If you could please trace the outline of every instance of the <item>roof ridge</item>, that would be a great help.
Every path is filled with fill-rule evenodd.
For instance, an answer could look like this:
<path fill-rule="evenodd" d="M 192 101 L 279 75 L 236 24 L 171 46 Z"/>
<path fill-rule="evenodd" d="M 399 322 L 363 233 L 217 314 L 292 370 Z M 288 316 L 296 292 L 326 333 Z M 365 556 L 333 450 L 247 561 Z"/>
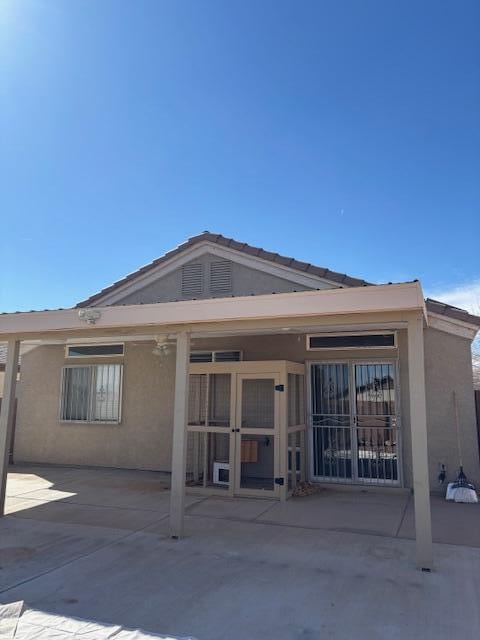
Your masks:
<path fill-rule="evenodd" d="M 276 264 L 280 264 L 301 272 L 308 273 L 335 283 L 341 286 L 368 286 L 374 284 L 364 280 L 336 272 L 329 269 L 301 261 L 291 257 L 284 256 L 278 253 L 271 252 L 261 248 L 206 230 L 196 235 L 188 237 L 186 241 L 166 253 L 120 279 L 84 300 L 77 303 L 76 307 L 84 307 L 93 304 L 98 300 L 138 277 L 158 266 L 167 260 L 181 253 L 187 249 L 202 242 L 209 242 L 230 248 L 235 251 L 256 257 Z"/>

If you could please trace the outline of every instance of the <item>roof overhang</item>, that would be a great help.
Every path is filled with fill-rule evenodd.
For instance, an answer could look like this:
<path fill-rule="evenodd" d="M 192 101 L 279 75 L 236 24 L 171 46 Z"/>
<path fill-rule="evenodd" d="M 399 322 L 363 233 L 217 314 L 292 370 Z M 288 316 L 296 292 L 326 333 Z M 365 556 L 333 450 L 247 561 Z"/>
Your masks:
<path fill-rule="evenodd" d="M 429 327 L 455 335 L 472 340 L 474 340 L 476 335 L 480 329 L 479 325 L 472 322 L 468 322 L 442 314 L 438 314 L 427 310 Z"/>
<path fill-rule="evenodd" d="M 180 329 L 208 323 L 226 323 L 234 321 L 293 319 L 301 317 L 306 319 L 324 316 L 346 316 L 386 312 L 420 311 L 426 319 L 425 305 L 420 282 L 334 289 L 231 298 L 222 298 L 139 305 L 96 307 L 95 320 L 91 325 L 86 322 L 85 309 L 24 312 L 0 315 L 0 340 L 15 336 L 25 339 L 32 335 L 51 335 L 60 332 L 78 331 L 88 335 L 89 330 L 152 327 L 158 328 L 175 326 Z"/>

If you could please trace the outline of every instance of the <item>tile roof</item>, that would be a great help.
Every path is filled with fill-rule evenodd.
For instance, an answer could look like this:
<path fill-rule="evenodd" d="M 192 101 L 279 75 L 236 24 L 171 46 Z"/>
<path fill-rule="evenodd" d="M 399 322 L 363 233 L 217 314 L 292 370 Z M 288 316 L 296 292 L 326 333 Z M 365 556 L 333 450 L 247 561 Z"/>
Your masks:
<path fill-rule="evenodd" d="M 372 284 L 366 281 L 333 271 L 326 268 L 317 266 L 275 253 L 267 251 L 262 248 L 252 246 L 221 235 L 205 231 L 200 234 L 192 237 L 182 244 L 134 272 L 119 280 L 83 301 L 78 303 L 76 307 L 85 307 L 94 304 L 105 295 L 109 294 L 138 277 L 149 272 L 163 263 L 202 242 L 210 242 L 249 255 L 299 271 L 317 276 L 346 287 L 368 286 Z"/>
<path fill-rule="evenodd" d="M 309 273 L 336 283 L 340 286 L 351 287 L 372 286 L 372 283 L 308 263 L 304 262 L 256 247 L 208 231 L 192 237 L 174 249 L 107 287 L 85 300 L 78 303 L 76 307 L 85 307 L 93 305 L 104 296 L 113 292 L 122 286 L 134 280 L 139 276 L 147 273 L 168 260 L 180 254 L 184 251 L 202 242 L 210 242 L 228 248 L 297 270 L 304 273 Z M 479 326 L 480 328 L 480 317 L 472 314 L 464 310 L 433 299 L 427 298 L 425 302 L 428 311 Z M 0 363 L 5 362 L 6 348 L 0 344 Z"/>
<path fill-rule="evenodd" d="M 474 324 L 480 327 L 480 317 L 472 314 L 465 310 L 427 297 L 426 302 L 427 311 L 441 315 L 444 315 L 453 319 L 457 319 L 472 324 Z"/>

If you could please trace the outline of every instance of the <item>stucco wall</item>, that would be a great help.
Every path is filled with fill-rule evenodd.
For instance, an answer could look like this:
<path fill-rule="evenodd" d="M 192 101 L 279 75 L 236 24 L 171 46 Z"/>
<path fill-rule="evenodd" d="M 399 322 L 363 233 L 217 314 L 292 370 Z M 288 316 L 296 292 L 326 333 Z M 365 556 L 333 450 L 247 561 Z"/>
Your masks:
<path fill-rule="evenodd" d="M 446 465 L 449 480 L 454 479 L 458 472 L 459 461 L 452 391 L 457 393 L 461 444 L 465 472 L 477 486 L 480 486 L 480 470 L 473 387 L 471 351 L 471 344 L 469 340 L 430 328 L 424 332 L 425 339 L 426 395 L 427 403 L 429 460 L 432 490 L 438 487 L 437 479 L 441 462 Z"/>
<path fill-rule="evenodd" d="M 231 261 L 232 289 L 228 295 L 240 296 L 254 294 L 266 294 L 306 290 L 309 288 L 258 270 L 250 268 Z M 148 285 L 121 298 L 116 304 L 133 304 L 163 302 L 179 300 L 186 298 L 182 294 L 182 270 L 179 268 Z M 220 260 L 217 256 L 207 253 L 190 262 L 197 264 L 203 264 L 205 269 L 204 290 L 202 294 L 194 295 L 197 299 L 215 297 L 208 289 L 208 266 L 210 262 Z M 226 294 L 215 294 L 221 297 Z M 322 287 L 322 283 L 317 286 Z M 328 288 L 328 284 L 323 285 Z"/>
<path fill-rule="evenodd" d="M 58 419 L 61 367 L 66 363 L 64 347 L 51 346 L 39 347 L 24 356 L 22 360 L 22 384 L 19 398 L 15 439 L 14 458 L 17 462 L 27 461 L 162 470 L 170 469 L 174 381 L 174 356 L 162 360 L 152 355 L 153 343 L 128 343 L 125 350 L 122 415 L 122 422 L 118 425 L 98 424 L 60 423 Z M 103 358 L 102 363 L 111 361 Z"/>
<path fill-rule="evenodd" d="M 121 425 L 61 424 L 58 420 L 58 412 L 61 368 L 65 362 L 63 346 L 40 347 L 25 355 L 22 361 L 22 382 L 19 400 L 14 459 L 22 461 L 93 465 L 170 471 L 174 381 L 174 354 L 163 360 L 152 354 L 153 343 L 127 343 L 124 364 L 123 412 Z M 471 372 L 470 341 L 428 328 L 425 332 L 425 349 L 430 476 L 432 489 L 438 488 L 437 479 L 440 462 L 445 462 L 450 478 L 457 473 L 458 459 L 451 392 L 455 388 L 457 392 L 466 473 L 480 486 L 480 479 Z M 242 349 L 246 360 L 285 359 L 300 362 L 307 360 L 358 358 L 375 359 L 391 355 L 379 350 L 343 352 L 327 351 L 316 353 L 306 351 L 304 336 L 258 336 L 194 341 L 191 349 Z M 403 454 L 404 486 L 412 486 L 407 343 L 405 331 L 398 331 L 401 416 L 401 443 Z"/>

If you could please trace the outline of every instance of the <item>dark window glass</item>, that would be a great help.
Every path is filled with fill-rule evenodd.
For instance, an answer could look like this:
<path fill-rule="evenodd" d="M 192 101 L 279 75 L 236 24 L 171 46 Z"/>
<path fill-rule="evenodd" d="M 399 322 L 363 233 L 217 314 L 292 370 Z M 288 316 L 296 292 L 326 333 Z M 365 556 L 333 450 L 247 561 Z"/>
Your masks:
<path fill-rule="evenodd" d="M 205 363 L 212 362 L 212 352 L 207 352 L 199 353 L 191 352 L 190 355 L 190 362 L 193 363 Z"/>
<path fill-rule="evenodd" d="M 376 347 L 394 347 L 394 334 L 377 334 L 373 335 L 365 334 L 363 335 L 350 335 L 328 336 L 312 336 L 309 340 L 309 345 L 311 349 L 324 348 Z"/>
<path fill-rule="evenodd" d="M 124 351 L 124 348 L 122 344 L 106 344 L 102 345 L 93 345 L 71 346 L 68 347 L 68 353 L 69 357 L 90 356 L 94 356 L 123 355 Z"/>
<path fill-rule="evenodd" d="M 225 351 L 223 352 L 216 352 L 215 355 L 215 361 L 217 362 L 221 362 L 240 361 L 241 357 L 240 358 L 241 355 L 239 351 Z"/>

